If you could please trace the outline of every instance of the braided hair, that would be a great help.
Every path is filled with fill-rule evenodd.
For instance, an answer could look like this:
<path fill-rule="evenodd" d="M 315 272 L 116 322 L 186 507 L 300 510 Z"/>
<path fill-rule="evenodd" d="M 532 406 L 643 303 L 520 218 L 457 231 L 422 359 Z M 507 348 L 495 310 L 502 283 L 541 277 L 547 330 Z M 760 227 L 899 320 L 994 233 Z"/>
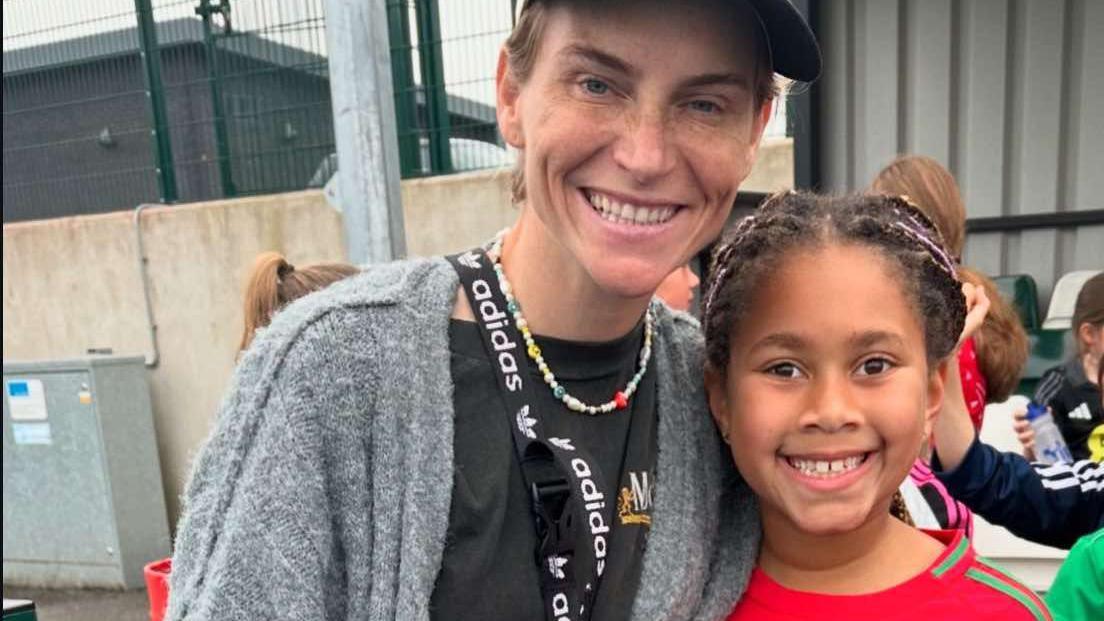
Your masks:
<path fill-rule="evenodd" d="M 730 229 L 715 250 L 706 290 L 703 323 L 705 329 L 707 362 L 711 368 L 721 372 L 727 369 L 732 328 L 739 322 L 749 306 L 759 283 L 776 269 L 788 252 L 798 249 L 811 249 L 834 243 L 863 246 L 879 252 L 895 272 L 922 325 L 928 362 L 932 366 L 952 353 L 964 325 L 966 309 L 953 258 L 946 250 L 938 230 L 924 214 L 902 197 L 875 195 L 858 195 L 827 197 L 806 193 L 787 192 L 771 196 L 755 215 L 749 216 Z"/>

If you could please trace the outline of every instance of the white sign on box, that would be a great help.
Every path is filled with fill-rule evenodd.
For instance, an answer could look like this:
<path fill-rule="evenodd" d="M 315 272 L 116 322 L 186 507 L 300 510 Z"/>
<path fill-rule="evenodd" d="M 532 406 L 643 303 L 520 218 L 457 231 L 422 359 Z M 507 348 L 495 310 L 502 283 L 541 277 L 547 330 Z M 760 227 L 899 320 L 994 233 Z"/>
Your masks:
<path fill-rule="evenodd" d="M 12 426 L 13 438 L 16 445 L 48 445 L 52 444 L 52 437 L 49 423 L 40 422 L 24 423 L 17 423 L 13 422 Z"/>
<path fill-rule="evenodd" d="M 44 388 L 41 380 L 33 379 L 10 379 L 5 381 L 5 387 L 9 402 L 11 417 L 13 421 L 45 421 L 48 417 Z"/>

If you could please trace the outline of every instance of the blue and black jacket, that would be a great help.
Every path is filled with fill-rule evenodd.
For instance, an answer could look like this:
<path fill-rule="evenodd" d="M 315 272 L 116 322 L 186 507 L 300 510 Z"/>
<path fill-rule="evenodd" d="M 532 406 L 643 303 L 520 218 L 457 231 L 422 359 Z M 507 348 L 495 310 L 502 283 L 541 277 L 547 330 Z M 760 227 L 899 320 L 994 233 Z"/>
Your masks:
<path fill-rule="evenodd" d="M 1030 463 L 1020 455 L 1001 452 L 975 439 L 957 469 L 944 472 L 935 455 L 932 470 L 954 497 L 991 523 L 1004 527 L 1019 537 L 1046 545 L 1068 549 L 1082 536 L 1104 527 L 1104 464 L 1086 460 L 1056 464 Z"/>

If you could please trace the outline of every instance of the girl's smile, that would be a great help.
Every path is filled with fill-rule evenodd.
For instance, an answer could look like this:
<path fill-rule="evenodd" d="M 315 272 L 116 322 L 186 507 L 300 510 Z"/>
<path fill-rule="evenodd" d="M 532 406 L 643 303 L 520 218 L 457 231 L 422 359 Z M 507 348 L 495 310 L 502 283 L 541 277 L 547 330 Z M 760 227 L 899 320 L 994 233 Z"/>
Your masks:
<path fill-rule="evenodd" d="M 721 428 L 727 432 L 737 467 L 762 499 L 765 532 L 779 534 L 795 530 L 817 535 L 848 531 L 887 515 L 888 502 L 918 453 L 942 396 L 941 376 L 928 368 L 922 323 L 883 256 L 871 249 L 853 245 L 830 245 L 792 252 L 756 287 L 745 317 L 733 331 L 727 377 L 710 379 L 711 402 Z"/>
<path fill-rule="evenodd" d="M 816 596 L 878 594 L 922 574 L 944 551 L 943 544 L 906 523 L 907 517 L 889 511 L 900 507 L 898 489 L 916 460 L 943 402 L 947 365 L 965 326 L 966 300 L 954 266 L 930 220 L 901 197 L 863 195 L 824 198 L 794 192 L 776 195 L 730 230 L 715 251 L 710 280 L 705 292 L 706 382 L 711 410 L 741 474 L 760 500 L 763 536 L 757 565 L 766 576 L 783 587 Z"/>

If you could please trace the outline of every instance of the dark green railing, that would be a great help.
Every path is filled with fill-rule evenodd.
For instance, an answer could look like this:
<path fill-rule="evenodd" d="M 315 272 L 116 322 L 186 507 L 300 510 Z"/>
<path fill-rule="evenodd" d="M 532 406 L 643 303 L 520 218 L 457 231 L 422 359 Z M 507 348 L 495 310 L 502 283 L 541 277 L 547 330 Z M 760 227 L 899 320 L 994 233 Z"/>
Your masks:
<path fill-rule="evenodd" d="M 128 209 L 143 202 L 188 202 L 322 186 L 336 170 L 323 0 L 136 0 L 124 10 L 53 0 L 5 0 L 3 43 L 3 218 L 5 222 Z M 494 117 L 493 73 L 497 51 L 512 23 L 511 0 L 375 0 L 387 2 L 401 169 L 405 178 L 508 164 L 510 159 L 499 138 Z"/>
<path fill-rule="evenodd" d="M 334 143 L 326 51 L 324 0 L 134 0 L 131 11 L 99 10 L 92 4 L 36 0 L 5 0 L 3 98 L 4 140 L 3 216 L 5 222 L 127 209 L 144 202 L 181 202 L 296 190 L 323 183 L 333 169 Z"/>
<path fill-rule="evenodd" d="M 478 2 L 459 0 L 387 0 L 393 81 L 402 177 L 426 176 L 508 165 L 512 159 L 499 137 L 494 114 L 494 70 L 497 52 L 512 26 L 512 0 L 485 0 Z"/>

